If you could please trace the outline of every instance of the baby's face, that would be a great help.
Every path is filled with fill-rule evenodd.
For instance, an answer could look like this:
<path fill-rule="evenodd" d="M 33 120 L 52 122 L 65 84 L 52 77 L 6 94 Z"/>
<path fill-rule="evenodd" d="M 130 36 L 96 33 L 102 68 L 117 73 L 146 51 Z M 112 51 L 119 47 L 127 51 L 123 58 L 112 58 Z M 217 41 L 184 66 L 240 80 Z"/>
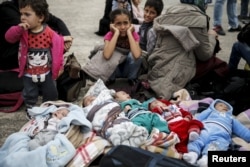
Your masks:
<path fill-rule="evenodd" d="M 215 105 L 215 109 L 221 112 L 227 112 L 228 110 L 228 106 L 226 104 L 222 103 L 218 103 Z"/>
<path fill-rule="evenodd" d="M 166 107 L 168 106 L 164 103 L 158 100 L 154 100 L 154 101 L 150 103 L 149 109 L 152 110 L 157 107 Z"/>
<path fill-rule="evenodd" d="M 123 91 L 118 91 L 116 94 L 115 99 L 119 101 L 120 102 L 127 101 L 125 100 L 131 99 L 130 95 Z"/>
<path fill-rule="evenodd" d="M 56 111 L 52 114 L 52 116 L 59 119 L 60 120 L 64 117 L 66 117 L 68 115 L 69 111 L 69 110 L 65 108 L 61 108 L 63 109 L 60 109 Z"/>
<path fill-rule="evenodd" d="M 89 95 L 90 96 L 86 96 L 83 101 L 83 106 L 88 106 L 97 98 L 95 96 Z"/>

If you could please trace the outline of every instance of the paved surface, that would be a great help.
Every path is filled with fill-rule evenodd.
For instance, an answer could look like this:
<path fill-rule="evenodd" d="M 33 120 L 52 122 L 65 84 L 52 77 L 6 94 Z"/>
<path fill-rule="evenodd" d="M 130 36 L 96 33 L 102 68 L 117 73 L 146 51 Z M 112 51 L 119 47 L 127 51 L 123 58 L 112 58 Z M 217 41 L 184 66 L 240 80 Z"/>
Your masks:
<path fill-rule="evenodd" d="M 50 12 L 64 20 L 71 32 L 74 38 L 73 45 L 69 52 L 75 52 L 79 61 L 83 64 L 86 62 L 88 56 L 94 45 L 98 44 L 103 42 L 103 37 L 95 36 L 94 32 L 98 30 L 99 19 L 103 16 L 105 0 L 48 0 L 50 7 Z M 14 113 L 0 113 L 0 146 L 2 145 L 6 138 L 8 136 L 12 133 L 18 131 L 27 121 L 25 115 L 24 106 L 20 110 Z M 236 39 L 237 33 L 227 33 L 226 36 L 219 36 L 222 50 L 219 52 L 218 57 L 228 62 L 228 57 L 230 53 L 232 45 Z M 180 2 L 177 0 L 163 0 L 165 7 L 175 4 Z M 226 31 L 228 26 L 227 21 L 227 17 L 226 10 L 224 7 L 223 22 L 223 26 Z M 210 23 L 212 27 L 213 7 L 212 3 L 208 8 L 207 12 L 211 19 Z M 83 92 L 79 98 L 80 100 L 83 95 Z M 143 0 L 142 7 L 145 1 Z M 242 68 L 243 63 L 241 63 Z"/>

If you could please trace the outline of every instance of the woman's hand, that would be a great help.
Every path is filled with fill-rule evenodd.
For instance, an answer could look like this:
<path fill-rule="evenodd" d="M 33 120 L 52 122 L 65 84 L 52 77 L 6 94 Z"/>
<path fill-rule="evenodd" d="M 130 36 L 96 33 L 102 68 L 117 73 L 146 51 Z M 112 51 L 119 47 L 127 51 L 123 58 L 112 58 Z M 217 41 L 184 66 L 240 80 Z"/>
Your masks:
<path fill-rule="evenodd" d="M 71 36 L 65 36 L 63 37 L 64 39 L 64 48 L 65 52 L 69 51 L 69 50 L 72 45 L 73 37 Z"/>

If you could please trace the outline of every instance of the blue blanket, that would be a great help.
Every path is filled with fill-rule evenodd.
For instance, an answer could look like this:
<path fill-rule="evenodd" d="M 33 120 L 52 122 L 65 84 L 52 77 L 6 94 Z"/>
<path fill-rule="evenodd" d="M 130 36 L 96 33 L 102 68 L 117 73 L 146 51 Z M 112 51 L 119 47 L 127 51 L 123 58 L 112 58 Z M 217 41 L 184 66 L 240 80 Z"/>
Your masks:
<path fill-rule="evenodd" d="M 75 155 L 76 151 L 74 147 L 71 143 L 65 136 L 61 134 L 57 134 L 54 140 L 50 142 L 43 146 L 29 152 L 27 145 L 30 138 L 26 133 L 22 132 L 18 132 L 14 133 L 7 138 L 4 144 L 0 149 L 0 166 L 3 167 L 24 167 L 22 166 L 29 167 L 62 167 L 66 165 L 73 157 Z"/>
<path fill-rule="evenodd" d="M 75 148 L 72 144 L 66 137 L 63 133 L 66 133 L 69 129 L 71 125 L 76 125 L 80 126 L 83 133 L 89 132 L 92 128 L 92 124 L 87 120 L 83 112 L 82 108 L 74 104 L 68 103 L 60 103 L 60 104 L 52 102 L 48 102 L 38 107 L 34 107 L 28 111 L 30 115 L 36 119 L 40 119 L 51 113 L 55 111 L 57 107 L 63 106 L 67 106 L 68 110 L 70 111 L 68 115 L 61 120 L 58 126 L 59 132 L 52 141 L 48 142 L 46 145 L 42 146 L 30 151 L 28 147 L 28 143 L 30 139 L 27 132 L 17 132 L 10 135 L 6 140 L 4 144 L 0 149 L 0 167 L 59 167 L 64 166 L 72 159 L 76 152 Z"/>

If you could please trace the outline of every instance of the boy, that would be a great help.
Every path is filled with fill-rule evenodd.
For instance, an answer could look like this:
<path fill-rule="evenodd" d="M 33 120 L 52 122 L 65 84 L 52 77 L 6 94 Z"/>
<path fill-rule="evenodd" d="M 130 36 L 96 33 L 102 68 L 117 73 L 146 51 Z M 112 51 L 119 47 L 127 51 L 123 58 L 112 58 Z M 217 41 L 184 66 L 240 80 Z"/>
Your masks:
<path fill-rule="evenodd" d="M 161 14 L 161 13 L 163 9 L 164 5 L 162 0 L 147 0 L 144 6 L 144 21 L 141 26 L 139 30 L 140 39 L 140 43 L 139 43 L 142 50 L 146 51 L 150 54 L 152 51 L 154 47 L 152 44 L 152 40 L 155 45 L 156 35 L 152 28 L 154 19 Z"/>

